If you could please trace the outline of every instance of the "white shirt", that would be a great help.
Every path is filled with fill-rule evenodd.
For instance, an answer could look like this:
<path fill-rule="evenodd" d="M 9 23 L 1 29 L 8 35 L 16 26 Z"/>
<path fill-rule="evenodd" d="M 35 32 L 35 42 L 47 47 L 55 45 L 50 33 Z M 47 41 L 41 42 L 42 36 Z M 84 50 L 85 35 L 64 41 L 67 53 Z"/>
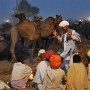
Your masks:
<path fill-rule="evenodd" d="M 34 77 L 33 82 L 37 83 L 41 83 L 42 85 L 44 78 L 44 76 L 46 72 L 47 66 L 48 66 L 46 62 L 48 61 L 42 61 L 38 64 L 36 73 Z"/>
<path fill-rule="evenodd" d="M 19 80 L 24 78 L 25 77 L 29 76 L 31 72 L 31 68 L 27 65 L 20 63 L 22 62 L 16 62 L 18 63 L 14 63 L 14 64 L 11 77 L 11 81 L 15 80 Z"/>
<path fill-rule="evenodd" d="M 75 42 L 76 41 L 78 40 L 76 40 L 74 41 L 72 37 L 76 38 L 80 41 L 81 41 L 80 36 L 77 32 L 74 31 L 76 30 L 72 30 L 72 35 L 70 36 L 72 36 L 70 40 L 67 41 L 66 39 L 67 37 L 67 33 L 64 34 L 64 50 L 61 54 L 62 57 L 66 60 L 70 60 L 72 53 L 76 47 Z"/>

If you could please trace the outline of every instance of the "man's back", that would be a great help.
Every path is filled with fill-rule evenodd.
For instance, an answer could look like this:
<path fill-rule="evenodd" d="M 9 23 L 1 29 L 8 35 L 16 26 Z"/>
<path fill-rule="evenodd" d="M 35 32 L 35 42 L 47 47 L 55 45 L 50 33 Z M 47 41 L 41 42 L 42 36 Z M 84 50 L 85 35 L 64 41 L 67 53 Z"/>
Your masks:
<path fill-rule="evenodd" d="M 11 81 L 14 80 L 19 80 L 24 78 L 25 77 L 30 75 L 31 69 L 30 67 L 26 65 L 19 62 L 15 63 L 14 64 L 11 77 Z"/>
<path fill-rule="evenodd" d="M 87 89 L 87 74 L 86 69 L 83 63 L 73 63 L 69 69 L 67 75 L 67 86 L 68 90 L 82 90 Z"/>

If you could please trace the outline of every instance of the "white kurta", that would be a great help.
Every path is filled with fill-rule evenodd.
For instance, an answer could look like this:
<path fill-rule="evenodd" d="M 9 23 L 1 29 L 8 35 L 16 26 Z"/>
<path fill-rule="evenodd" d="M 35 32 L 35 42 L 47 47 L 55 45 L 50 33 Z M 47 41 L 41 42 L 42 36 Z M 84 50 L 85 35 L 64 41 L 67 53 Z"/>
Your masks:
<path fill-rule="evenodd" d="M 46 74 L 47 65 L 46 61 L 42 61 L 38 64 L 36 73 L 33 80 L 34 83 L 41 84 L 43 83 L 45 72 Z"/>
<path fill-rule="evenodd" d="M 12 72 L 11 77 L 11 81 L 18 80 L 22 79 L 28 76 L 28 78 L 31 73 L 31 68 L 27 65 L 20 63 L 22 62 L 16 62 L 18 63 L 14 63 Z"/>
<path fill-rule="evenodd" d="M 75 43 L 75 41 L 78 41 L 76 40 L 81 41 L 80 36 L 77 32 L 74 32 L 76 31 L 71 29 L 72 31 L 72 33 L 71 38 L 70 36 L 68 40 L 67 33 L 63 34 L 62 37 L 64 48 L 63 52 L 59 55 L 64 58 L 62 68 L 64 66 L 65 69 L 66 67 L 66 71 L 67 71 L 69 67 L 70 67 L 73 62 L 72 58 L 73 54 L 74 54 L 79 52 L 75 49 L 77 49 Z M 75 40 L 74 41 L 74 39 L 75 39 Z"/>

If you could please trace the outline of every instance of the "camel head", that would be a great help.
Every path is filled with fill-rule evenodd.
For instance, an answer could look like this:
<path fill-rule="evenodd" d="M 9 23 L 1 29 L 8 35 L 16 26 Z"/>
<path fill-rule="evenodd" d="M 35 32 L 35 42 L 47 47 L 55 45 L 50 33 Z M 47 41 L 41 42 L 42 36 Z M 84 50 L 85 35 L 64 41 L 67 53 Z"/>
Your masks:
<path fill-rule="evenodd" d="M 26 15 L 25 17 L 24 13 L 18 13 L 20 14 L 16 14 L 15 17 L 19 19 L 21 21 L 26 20 Z"/>

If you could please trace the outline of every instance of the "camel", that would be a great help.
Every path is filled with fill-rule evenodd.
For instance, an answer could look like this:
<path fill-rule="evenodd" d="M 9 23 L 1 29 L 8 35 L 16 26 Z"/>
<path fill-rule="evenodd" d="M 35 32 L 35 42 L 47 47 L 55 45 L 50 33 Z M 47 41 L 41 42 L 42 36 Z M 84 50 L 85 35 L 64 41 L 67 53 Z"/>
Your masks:
<path fill-rule="evenodd" d="M 13 26 L 11 30 L 11 39 L 12 41 L 10 51 L 12 55 L 13 59 L 15 59 L 15 50 L 16 44 L 17 42 L 19 37 L 21 37 L 29 41 L 33 41 L 32 49 L 31 54 L 31 59 L 29 60 L 32 60 L 34 50 L 36 41 L 40 38 L 42 38 L 49 37 L 55 29 L 57 24 L 57 23 L 54 22 L 57 20 L 59 23 L 62 19 L 62 17 L 61 16 L 56 18 L 55 20 L 55 18 L 51 17 L 49 17 L 42 21 L 38 23 L 36 23 L 36 24 L 26 19 L 25 15 L 21 13 L 20 14 L 16 14 L 15 17 L 17 17 L 20 21 L 20 22 Z"/>

